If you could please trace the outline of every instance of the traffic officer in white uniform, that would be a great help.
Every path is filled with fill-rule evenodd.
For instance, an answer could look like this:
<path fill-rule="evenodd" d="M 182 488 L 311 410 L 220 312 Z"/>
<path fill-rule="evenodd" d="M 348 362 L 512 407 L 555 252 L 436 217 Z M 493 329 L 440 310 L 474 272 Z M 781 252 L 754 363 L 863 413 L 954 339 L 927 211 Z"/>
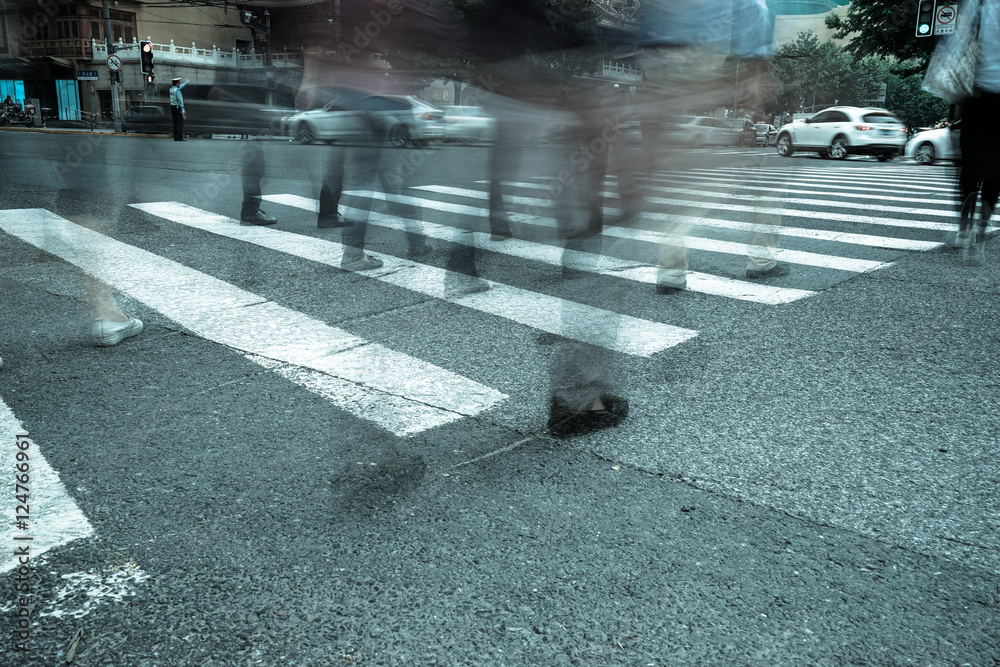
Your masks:
<path fill-rule="evenodd" d="M 172 79 L 172 85 L 169 91 L 169 96 L 173 126 L 173 135 L 174 141 L 184 141 L 183 134 L 184 121 L 186 117 L 183 98 L 181 91 L 182 88 L 187 85 L 187 82 L 181 83 L 180 77 L 176 77 Z"/>

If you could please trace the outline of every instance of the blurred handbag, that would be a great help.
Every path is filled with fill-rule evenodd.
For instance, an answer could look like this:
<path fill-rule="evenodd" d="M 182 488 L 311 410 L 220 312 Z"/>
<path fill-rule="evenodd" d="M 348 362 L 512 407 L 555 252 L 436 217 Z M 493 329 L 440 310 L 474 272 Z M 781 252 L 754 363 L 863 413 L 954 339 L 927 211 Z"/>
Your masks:
<path fill-rule="evenodd" d="M 976 96 L 975 79 L 981 48 L 979 37 L 979 28 L 981 17 L 981 0 L 973 0 L 962 7 L 959 17 L 964 13 L 969 19 L 960 23 L 956 33 L 943 40 L 937 45 L 929 63 L 922 87 L 925 91 L 950 103 L 959 105 Z"/>

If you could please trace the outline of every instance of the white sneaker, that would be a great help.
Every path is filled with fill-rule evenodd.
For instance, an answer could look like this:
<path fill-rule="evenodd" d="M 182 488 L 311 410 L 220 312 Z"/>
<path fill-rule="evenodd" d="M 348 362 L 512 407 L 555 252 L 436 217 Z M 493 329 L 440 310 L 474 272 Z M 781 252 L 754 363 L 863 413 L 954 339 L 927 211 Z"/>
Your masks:
<path fill-rule="evenodd" d="M 137 335 L 143 330 L 143 321 L 130 317 L 128 322 L 114 322 L 98 318 L 93 321 L 91 332 L 96 345 L 103 346 L 113 346 L 125 338 Z"/>

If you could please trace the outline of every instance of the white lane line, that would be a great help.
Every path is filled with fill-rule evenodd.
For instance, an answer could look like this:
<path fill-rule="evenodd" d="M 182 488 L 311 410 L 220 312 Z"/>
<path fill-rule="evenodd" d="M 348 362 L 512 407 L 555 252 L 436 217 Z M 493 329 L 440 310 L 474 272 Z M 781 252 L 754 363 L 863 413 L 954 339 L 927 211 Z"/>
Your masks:
<path fill-rule="evenodd" d="M 694 173 L 700 171 L 693 169 L 688 171 L 682 171 L 643 176 L 639 182 L 661 184 L 668 187 L 678 184 L 678 180 L 711 186 L 715 183 L 725 184 L 730 183 L 757 183 L 761 185 L 754 189 L 767 191 L 772 185 L 811 188 L 821 185 L 828 190 L 842 190 L 846 192 L 831 192 L 830 195 L 849 197 L 853 191 L 868 193 L 897 193 L 921 190 L 912 194 L 922 194 L 934 197 L 929 203 L 950 203 L 957 198 L 954 188 L 935 188 L 911 186 L 900 187 L 900 184 L 887 183 L 880 188 L 878 182 L 864 181 L 848 185 L 839 185 L 825 178 L 803 176 L 799 177 L 788 176 L 790 172 L 775 171 L 760 169 L 749 170 L 744 174 L 721 175 L 716 171 L 706 171 L 702 173 Z M 505 182 L 506 185 L 520 187 L 537 186 L 539 182 L 550 180 L 542 177 L 533 177 L 536 183 L 512 182 Z M 616 187 L 617 179 L 616 175 L 608 175 L 605 187 L 612 188 Z M 809 189 L 806 194 L 810 194 L 814 191 Z M 480 184 L 488 181 L 475 181 Z"/>
<path fill-rule="evenodd" d="M 0 397 L 0 470 L 4 474 L 5 504 L 0 538 L 4 547 L 0 561 L 0 574 L 21 567 L 22 547 L 28 547 L 27 566 L 36 565 L 41 554 L 75 540 L 93 535 L 93 528 L 61 481 L 57 472 L 50 467 L 39 448 L 39 444 L 28 434 L 28 449 L 22 450 L 17 447 L 17 435 L 27 432 L 7 404 Z M 15 475 L 27 474 L 30 493 L 25 500 L 29 507 L 27 531 L 15 528 L 15 518 L 18 514 L 16 498 L 17 492 Z M 27 473 L 18 472 L 16 466 L 26 462 L 16 460 L 17 453 L 23 451 L 27 454 Z"/>
<path fill-rule="evenodd" d="M 775 202 L 819 207 L 859 209 L 859 204 L 855 202 L 806 198 L 784 197 L 775 197 L 764 195 L 753 195 L 730 193 L 722 193 L 717 191 L 682 188 L 665 188 L 670 194 L 700 197 L 734 199 L 740 201 L 763 202 Z M 941 218 L 957 218 L 959 215 L 957 211 L 946 209 L 930 209 L 866 203 L 864 209 L 900 215 L 912 215 L 929 216 Z M 651 203 L 663 203 L 662 199 L 655 197 L 645 197 Z M 702 203 L 707 206 L 715 206 L 715 202 L 707 201 Z M 827 193 L 816 193 L 822 196 Z M 839 193 L 829 193 L 835 196 Z"/>
<path fill-rule="evenodd" d="M 891 218 L 799 209 L 779 208 L 730 204 L 719 202 L 708 202 L 700 200 L 673 199 L 656 197 L 646 197 L 645 202 L 688 208 L 702 208 L 706 209 L 756 213 L 764 215 L 779 215 L 787 217 L 798 217 L 820 219 L 825 221 L 855 223 L 861 224 L 940 231 L 956 231 L 957 223 L 943 223 L 920 220 L 903 220 Z M 553 200 L 548 198 L 505 197 L 506 202 L 538 207 L 553 206 Z M 789 201 L 778 197 L 776 201 Z M 602 192 L 602 196 L 614 197 Z"/>
<path fill-rule="evenodd" d="M 942 175 L 948 176 L 957 175 L 958 170 L 935 172 L 929 172 L 914 168 L 912 163 L 906 166 L 894 167 L 875 167 L 870 170 L 859 170 L 855 168 L 828 168 L 804 165 L 801 170 L 806 172 L 821 173 L 847 173 L 856 175 L 861 174 L 885 180 L 894 179 L 917 182 L 923 181 L 934 183 L 942 180 Z"/>
<path fill-rule="evenodd" d="M 895 196 L 883 193 L 879 194 L 872 194 L 870 188 L 865 192 L 846 192 L 824 191 L 812 189 L 796 189 L 788 187 L 780 187 L 772 182 L 763 186 L 756 184 L 747 184 L 755 179 L 743 178 L 735 182 L 723 182 L 723 179 L 708 179 L 696 176 L 683 176 L 683 180 L 693 180 L 696 184 L 707 185 L 706 181 L 711 181 L 719 184 L 719 193 L 725 193 L 731 190 L 752 190 L 758 192 L 799 194 L 821 196 L 833 196 L 842 197 L 847 200 L 861 200 L 892 201 L 942 205 L 949 204 L 940 198 L 924 198 L 908 196 Z M 669 185 L 648 185 L 648 189 L 664 192 L 682 192 Z M 867 203 L 860 203 L 859 206 L 868 207 Z M 785 181 L 781 186 L 792 185 Z M 901 188 L 897 187 L 894 192 L 899 192 Z M 732 181 L 737 179 L 726 179 Z"/>
<path fill-rule="evenodd" d="M 902 238 L 832 231 L 834 230 L 803 228 L 781 225 L 775 226 L 693 216 L 660 213 L 642 212 L 639 217 L 664 222 L 685 224 L 752 233 L 776 233 L 786 236 L 842 243 L 876 248 L 912 251 L 927 251 L 941 247 L 943 243 Z M 504 184 L 529 189 L 545 189 L 544 184 L 512 182 Z M 608 199 L 618 199 L 616 194 L 606 192 L 601 195 Z M 435 190 L 440 186 L 420 186 L 413 189 Z M 484 195 L 475 198 L 485 199 Z M 468 190 L 471 194 L 477 191 Z"/>
<path fill-rule="evenodd" d="M 679 240 L 674 236 L 659 232 L 610 226 L 602 232 L 607 236 L 656 244 L 669 243 L 677 244 L 682 242 L 690 248 L 712 252 L 747 256 L 747 244 L 741 243 L 719 241 L 692 236 Z M 888 266 L 888 263 L 782 249 L 777 249 L 772 252 L 776 258 L 793 263 L 858 273 L 865 272 Z M 400 195 L 386 195 L 396 202 L 440 210 L 451 210 L 456 208 L 485 214 L 485 209 L 441 202 L 431 199 Z M 555 227 L 556 223 L 555 219 L 525 214 L 509 213 L 511 219 L 517 222 L 545 227 Z M 364 190 L 347 193 L 365 197 Z M 760 207 L 743 207 L 753 211 L 762 211 Z"/>
<path fill-rule="evenodd" d="M 663 178 L 672 176 L 676 173 L 696 173 L 708 175 L 728 175 L 769 174 L 779 178 L 796 178 L 835 181 L 885 187 L 891 187 L 898 177 L 890 174 L 875 174 L 860 172 L 853 170 L 830 170 L 799 168 L 783 169 L 769 167 L 757 167 L 750 169 L 726 168 L 717 169 L 693 168 L 687 170 L 658 172 L 655 176 Z M 899 179 L 909 187 L 946 192 L 951 192 L 955 189 L 946 187 L 949 178 L 939 178 Z"/>
<path fill-rule="evenodd" d="M 370 342 L 183 265 L 94 232 L 42 209 L 0 210 L 0 228 L 76 266 L 142 302 L 200 336 L 241 351 L 325 374 L 354 387 L 337 406 L 396 433 L 412 434 L 487 410 L 507 398 L 503 393 L 452 372 Z M 396 412 L 401 398 L 412 403 L 411 418 L 402 422 Z M 357 407 L 356 400 L 366 404 L 362 410 Z M 379 410 L 367 407 L 374 402 Z"/>
<path fill-rule="evenodd" d="M 870 225 L 942 231 L 955 231 L 957 223 L 945 223 L 922 220 L 910 220 L 872 216 L 800 209 L 741 205 L 718 202 L 703 202 L 690 200 L 655 197 L 651 197 L 646 200 L 651 203 L 673 206 L 690 206 L 697 204 L 704 208 L 743 212 L 754 212 L 764 215 L 779 215 L 787 217 L 798 217 L 818 219 L 829 221 L 854 223 Z M 798 203 L 810 200 L 784 200 L 780 198 L 768 198 L 772 201 Z M 936 212 L 931 212 L 935 216 L 940 215 Z"/>
<path fill-rule="evenodd" d="M 492 252 L 557 266 L 565 265 L 580 270 L 650 284 L 656 284 L 656 271 L 654 267 L 603 255 L 564 249 L 556 246 L 515 239 L 500 242 L 490 241 L 488 232 L 469 233 L 452 227 L 422 221 L 422 232 L 427 237 L 480 248 Z M 687 290 L 695 292 L 771 305 L 788 303 L 813 295 L 813 291 L 772 286 L 691 271 L 687 275 Z M 317 200 L 295 195 L 264 195 L 263 200 L 315 212 L 319 209 Z M 407 231 L 415 220 L 379 213 L 371 213 L 368 223 L 403 232 Z M 350 207 L 342 207 L 345 214 L 364 215 Z"/>
<path fill-rule="evenodd" d="M 406 289 L 451 302 L 540 330 L 631 355 L 647 357 L 697 336 L 696 331 L 641 319 L 490 281 L 489 291 L 449 296 L 447 286 L 453 279 L 460 284 L 469 277 L 435 267 L 379 253 L 383 268 L 363 272 L 366 276 Z M 225 237 L 236 239 L 327 265 L 339 266 L 343 251 L 342 244 L 280 230 L 239 225 L 239 221 L 175 202 L 161 202 L 131 205 L 150 214 Z M 603 323 L 593 327 L 579 326 L 581 322 Z M 618 330 L 616 336 L 608 338 L 606 331 Z"/>
<path fill-rule="evenodd" d="M 854 176 L 817 170 L 809 170 L 801 169 L 787 170 L 758 168 L 751 170 L 724 169 L 712 170 L 696 168 L 681 173 L 701 173 L 717 175 L 721 173 L 744 174 L 751 171 L 758 174 L 765 173 L 773 174 L 777 180 L 791 176 L 797 178 L 815 180 L 826 182 L 852 183 L 864 185 L 889 186 L 893 184 L 891 180 L 873 179 L 870 174 Z M 904 183 L 908 189 L 912 189 L 942 192 L 954 192 L 954 187 L 939 185 L 940 181 L 931 179 Z M 663 172 L 662 175 L 672 174 L 674 172 Z"/>

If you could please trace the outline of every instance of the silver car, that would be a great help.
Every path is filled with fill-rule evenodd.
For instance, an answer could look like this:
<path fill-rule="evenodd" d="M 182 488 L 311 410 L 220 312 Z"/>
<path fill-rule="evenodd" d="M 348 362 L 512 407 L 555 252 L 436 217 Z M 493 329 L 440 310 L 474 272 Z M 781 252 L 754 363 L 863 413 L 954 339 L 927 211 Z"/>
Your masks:
<path fill-rule="evenodd" d="M 417 147 L 425 146 L 429 141 L 443 140 L 445 134 L 444 111 L 414 96 L 376 95 L 363 98 L 359 103 L 369 115 L 376 133 L 396 147 L 404 147 L 411 144 Z"/>
<path fill-rule="evenodd" d="M 774 145 L 777 139 L 778 131 L 774 125 L 759 123 L 754 125 L 757 137 L 756 140 L 756 145 L 767 146 Z"/>
<path fill-rule="evenodd" d="M 445 141 L 467 143 L 488 143 L 495 141 L 497 129 L 497 120 L 481 107 L 473 106 L 444 106 Z"/>
<path fill-rule="evenodd" d="M 344 107 L 340 101 L 333 101 L 318 109 L 300 112 L 282 119 L 286 134 L 292 137 L 295 142 L 305 144 L 321 141 L 331 143 L 342 141 L 358 141 L 366 138 L 370 132 L 370 126 L 364 111 Z"/>
<path fill-rule="evenodd" d="M 959 140 L 961 128 L 961 121 L 957 121 L 949 127 L 925 131 L 916 133 L 907 143 L 904 152 L 904 156 L 911 158 L 918 164 L 929 165 L 939 160 L 958 161 L 960 157 Z"/>
<path fill-rule="evenodd" d="M 677 116 L 668 120 L 666 125 L 664 139 L 669 143 L 676 143 L 685 144 L 692 147 L 697 147 L 710 144 L 727 146 L 736 144 L 738 140 L 738 132 L 728 126 L 726 122 L 710 116 Z"/>

